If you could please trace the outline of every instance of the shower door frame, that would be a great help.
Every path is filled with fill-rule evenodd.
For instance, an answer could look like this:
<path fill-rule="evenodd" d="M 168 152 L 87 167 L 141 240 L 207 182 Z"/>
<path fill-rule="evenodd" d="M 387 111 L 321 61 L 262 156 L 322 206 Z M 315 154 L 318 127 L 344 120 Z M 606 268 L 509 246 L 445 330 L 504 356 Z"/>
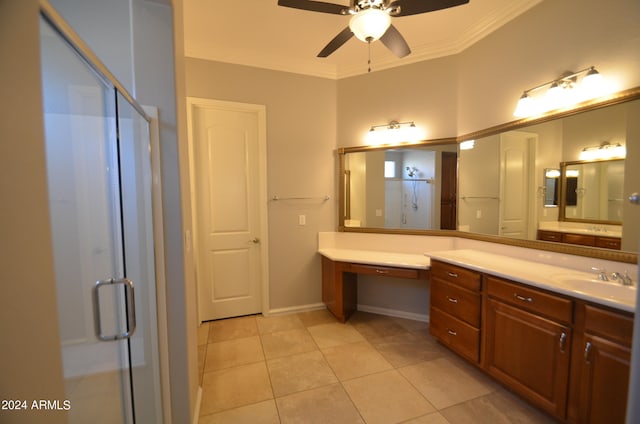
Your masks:
<path fill-rule="evenodd" d="M 153 251 L 156 296 L 155 301 L 156 314 L 157 342 L 159 360 L 160 392 L 161 412 L 164 422 L 171 422 L 171 401 L 169 377 L 168 348 L 168 324 L 166 318 L 166 291 L 163 232 L 160 151 L 158 116 L 157 108 L 146 106 L 142 107 L 91 50 L 88 46 L 47 0 L 39 0 L 40 15 L 67 43 L 109 88 L 113 90 L 114 95 L 119 95 L 148 123 L 150 156 L 151 188 Z"/>

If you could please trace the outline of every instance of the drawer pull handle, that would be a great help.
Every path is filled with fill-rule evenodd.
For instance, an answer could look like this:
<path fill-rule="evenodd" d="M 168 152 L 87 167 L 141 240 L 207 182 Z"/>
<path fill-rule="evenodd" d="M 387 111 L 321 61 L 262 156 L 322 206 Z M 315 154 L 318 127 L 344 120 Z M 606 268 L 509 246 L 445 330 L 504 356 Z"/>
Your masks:
<path fill-rule="evenodd" d="M 452 303 L 456 304 L 458 303 L 458 299 L 456 298 L 451 298 L 447 296 L 447 300 Z"/>
<path fill-rule="evenodd" d="M 564 332 L 563 332 L 560 337 L 559 341 L 559 345 L 561 353 L 565 353 L 565 348 L 566 344 L 567 334 Z"/>
<path fill-rule="evenodd" d="M 529 297 L 525 297 L 520 295 L 516 293 L 514 293 L 514 298 L 515 298 L 521 301 L 530 303 L 533 302 L 533 298 Z"/>
<path fill-rule="evenodd" d="M 589 342 L 587 342 L 585 346 L 584 353 L 584 357 L 585 361 L 587 364 L 591 364 L 590 357 L 590 353 L 592 348 L 592 344 Z"/>
<path fill-rule="evenodd" d="M 388 270 L 384 270 L 376 269 L 376 273 L 381 274 L 388 274 L 389 272 Z"/>
<path fill-rule="evenodd" d="M 456 273 L 451 272 L 447 272 L 448 276 L 454 278 L 458 278 L 458 274 Z"/>
<path fill-rule="evenodd" d="M 457 336 L 457 332 L 449 329 L 447 329 L 447 333 L 453 336 Z"/>

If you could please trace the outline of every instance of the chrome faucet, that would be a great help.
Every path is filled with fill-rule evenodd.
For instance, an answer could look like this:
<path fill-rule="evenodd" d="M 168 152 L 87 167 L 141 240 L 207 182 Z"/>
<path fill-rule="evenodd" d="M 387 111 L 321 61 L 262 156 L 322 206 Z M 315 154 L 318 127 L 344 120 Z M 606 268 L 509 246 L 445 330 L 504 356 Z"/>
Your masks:
<path fill-rule="evenodd" d="M 598 272 L 597 279 L 601 281 L 609 281 L 609 279 L 607 275 L 606 269 L 602 268 L 592 267 L 592 270 Z"/>
<path fill-rule="evenodd" d="M 625 271 L 624 275 L 618 272 L 613 272 L 611 275 L 611 279 L 614 281 L 618 281 L 624 286 L 632 286 L 633 282 L 627 271 Z"/>

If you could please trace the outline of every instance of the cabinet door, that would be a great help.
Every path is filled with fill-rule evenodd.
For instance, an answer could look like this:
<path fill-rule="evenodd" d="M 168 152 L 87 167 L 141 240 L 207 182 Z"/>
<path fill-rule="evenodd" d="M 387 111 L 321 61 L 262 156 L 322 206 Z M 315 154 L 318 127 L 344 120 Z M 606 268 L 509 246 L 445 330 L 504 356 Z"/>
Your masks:
<path fill-rule="evenodd" d="M 621 345 L 590 334 L 585 334 L 584 355 L 580 386 L 580 405 L 578 409 L 581 423 L 601 423 L 612 424 L 625 422 L 630 366 L 630 349 Z"/>
<path fill-rule="evenodd" d="M 486 326 L 486 366 L 489 373 L 537 405 L 558 417 L 563 418 L 566 414 L 567 390 L 568 385 L 571 329 L 565 326 L 490 298 L 487 305 Z"/>

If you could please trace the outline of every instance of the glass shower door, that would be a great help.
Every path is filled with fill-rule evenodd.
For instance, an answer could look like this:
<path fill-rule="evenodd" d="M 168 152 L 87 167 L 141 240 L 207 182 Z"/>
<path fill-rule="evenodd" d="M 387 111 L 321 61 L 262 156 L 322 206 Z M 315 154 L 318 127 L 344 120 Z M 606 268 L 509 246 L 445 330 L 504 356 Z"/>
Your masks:
<path fill-rule="evenodd" d="M 41 50 L 47 169 L 61 345 L 70 423 L 131 423 L 162 422 L 157 340 L 149 136 L 148 123 L 93 67 L 89 65 L 44 18 L 41 22 Z"/>

